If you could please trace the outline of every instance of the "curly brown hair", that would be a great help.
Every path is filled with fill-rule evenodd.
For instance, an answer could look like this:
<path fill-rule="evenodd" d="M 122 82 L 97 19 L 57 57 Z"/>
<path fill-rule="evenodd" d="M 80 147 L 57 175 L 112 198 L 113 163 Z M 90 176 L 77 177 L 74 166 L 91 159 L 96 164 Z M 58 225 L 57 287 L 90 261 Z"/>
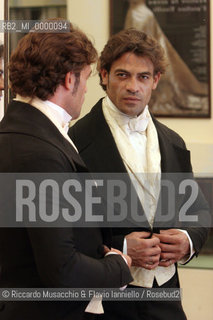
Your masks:
<path fill-rule="evenodd" d="M 165 73 L 167 64 L 164 51 L 162 47 L 158 43 L 155 39 L 143 32 L 137 30 L 133 28 L 128 28 L 130 29 L 123 30 L 116 34 L 111 37 L 108 41 L 100 55 L 98 62 L 97 69 L 99 73 L 100 80 L 100 84 L 104 90 L 106 90 L 106 86 L 102 84 L 101 70 L 105 69 L 109 73 L 113 62 L 118 59 L 124 54 L 128 52 L 133 52 L 135 55 L 143 57 L 148 57 L 152 62 L 154 66 L 154 72 L 156 75 L 159 71 L 161 74 Z"/>
<path fill-rule="evenodd" d="M 70 31 L 65 33 L 42 33 L 30 32 L 20 40 L 17 47 L 11 56 L 9 67 L 9 78 L 12 92 L 25 97 L 37 97 L 43 100 L 47 99 L 53 95 L 59 85 L 64 83 L 66 74 L 71 71 L 79 78 L 81 70 L 87 65 L 96 62 L 97 58 L 97 52 L 92 43 L 82 31 L 70 24 Z"/>

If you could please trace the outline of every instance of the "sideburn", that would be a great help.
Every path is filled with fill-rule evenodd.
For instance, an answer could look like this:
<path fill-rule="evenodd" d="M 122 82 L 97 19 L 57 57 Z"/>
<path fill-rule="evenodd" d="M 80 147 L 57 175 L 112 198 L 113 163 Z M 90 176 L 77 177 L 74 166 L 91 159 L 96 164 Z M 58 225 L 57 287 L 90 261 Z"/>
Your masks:
<path fill-rule="evenodd" d="M 75 81 L 74 86 L 72 93 L 74 95 L 75 95 L 78 89 L 78 88 L 80 81 L 80 72 L 76 72 L 78 73 L 74 73 L 75 77 Z"/>

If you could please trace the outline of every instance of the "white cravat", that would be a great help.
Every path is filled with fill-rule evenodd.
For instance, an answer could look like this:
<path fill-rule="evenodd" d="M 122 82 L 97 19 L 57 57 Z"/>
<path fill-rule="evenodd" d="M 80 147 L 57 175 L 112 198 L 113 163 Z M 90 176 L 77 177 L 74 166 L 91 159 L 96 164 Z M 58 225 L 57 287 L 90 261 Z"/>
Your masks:
<path fill-rule="evenodd" d="M 142 134 L 146 134 L 146 130 L 148 125 L 149 119 L 147 112 L 147 107 L 146 107 L 143 113 L 137 118 L 130 118 L 128 124 L 130 131 L 135 132 L 141 133 Z"/>
<path fill-rule="evenodd" d="M 113 104 L 107 96 L 103 101 L 102 107 L 105 118 L 109 126 L 123 161 L 132 181 L 151 227 L 153 226 L 153 222 L 157 206 L 160 189 L 161 168 L 160 165 L 161 159 L 157 134 L 157 132 L 148 110 L 148 105 L 139 117 L 131 117 L 119 111 Z M 168 267 L 157 267 L 153 270 L 148 270 L 141 267 L 131 267 L 131 272 L 134 279 L 132 284 L 145 287 L 152 287 L 154 279 L 155 277 L 158 285 L 161 285 L 168 281 L 175 273 L 175 267 L 174 264 Z"/>
<path fill-rule="evenodd" d="M 14 100 L 27 103 L 39 110 L 48 117 L 48 118 L 57 128 L 64 137 L 65 139 L 69 141 L 77 152 L 79 152 L 78 151 L 72 140 L 70 138 L 67 133 L 69 128 L 69 122 L 70 122 L 72 118 L 63 108 L 48 100 L 44 101 L 36 97 L 34 98 L 27 97 L 23 97 L 19 95 L 18 94 Z"/>

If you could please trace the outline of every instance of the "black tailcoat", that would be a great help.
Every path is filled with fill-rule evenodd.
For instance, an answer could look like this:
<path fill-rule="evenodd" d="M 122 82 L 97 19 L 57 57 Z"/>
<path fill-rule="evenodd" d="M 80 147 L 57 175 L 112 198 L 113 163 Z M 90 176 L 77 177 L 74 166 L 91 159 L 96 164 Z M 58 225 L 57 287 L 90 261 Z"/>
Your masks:
<path fill-rule="evenodd" d="M 82 158 L 91 172 L 108 173 L 120 173 L 127 172 L 109 127 L 105 119 L 102 109 L 102 98 L 86 116 L 79 120 L 69 131 L 69 135 L 77 147 Z M 193 178 L 190 157 L 190 153 L 186 148 L 184 141 L 179 135 L 158 121 L 153 116 L 153 121 L 157 131 L 159 142 L 161 157 L 161 170 L 163 174 L 169 173 L 173 173 L 184 177 L 185 174 Z M 152 318 L 151 314 L 152 306 L 142 304 L 138 314 L 134 313 L 135 307 L 130 303 L 125 303 L 121 305 L 115 303 L 114 307 L 111 305 L 109 309 L 113 309 L 114 314 L 118 315 L 113 318 L 112 310 L 109 319 L 118 319 L 122 317 L 122 319 L 142 319 L 139 315 L 143 308 L 150 309 L 144 319 L 163 319 L 170 318 L 169 307 L 170 304 L 162 305 L 162 309 L 168 309 L 168 314 L 159 315 L 161 312 L 161 307 L 154 307 L 156 315 Z M 208 229 L 199 225 L 195 225 L 194 227 L 182 226 L 178 224 L 176 216 L 173 222 L 173 225 L 169 223 L 168 228 L 177 226 L 187 230 L 192 240 L 196 256 L 207 239 Z M 113 231 L 114 237 L 114 241 L 113 245 L 122 250 L 124 236 L 133 231 L 143 231 L 150 227 L 146 221 L 140 228 L 115 228 Z M 197 214 L 199 217 L 208 216 L 208 206 L 200 191 L 197 198 L 191 209 L 190 214 Z M 186 319 L 182 311 L 180 305 L 176 305 L 171 312 L 177 314 L 177 319 Z M 174 287 L 179 286 L 178 276 L 177 272 L 174 280 L 167 283 L 167 286 Z M 180 208 L 180 202 L 184 203 L 188 198 L 190 194 L 186 194 L 185 197 L 178 197 L 176 200 Z M 154 232 L 159 232 L 159 224 L 154 224 Z M 162 229 L 167 226 L 162 225 Z"/>

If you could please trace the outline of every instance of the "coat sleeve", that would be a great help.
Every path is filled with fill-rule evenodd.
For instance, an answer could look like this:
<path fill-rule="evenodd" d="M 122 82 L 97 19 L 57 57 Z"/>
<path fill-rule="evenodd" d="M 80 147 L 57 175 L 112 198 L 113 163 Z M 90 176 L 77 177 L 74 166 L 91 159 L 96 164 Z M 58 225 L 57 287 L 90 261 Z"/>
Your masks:
<path fill-rule="evenodd" d="M 38 271 L 41 279 L 45 286 L 54 287 L 71 287 L 75 288 L 90 287 L 102 288 L 107 287 L 121 287 L 132 281 L 128 266 L 120 255 L 109 255 L 106 257 L 100 259 L 96 259 L 86 255 L 76 248 L 74 233 L 71 228 L 34 228 L 28 230 L 29 235 Z"/>
<path fill-rule="evenodd" d="M 83 245 L 89 247 L 88 251 L 93 253 L 88 255 L 86 250 L 79 244 L 78 237 L 84 237 L 85 232 L 83 228 L 72 228 L 71 223 L 70 226 L 65 228 L 28 228 L 28 233 L 36 264 L 40 277 L 45 286 L 54 287 L 105 287 L 121 287 L 133 281 L 128 267 L 123 258 L 119 255 L 110 255 L 106 257 L 98 258 L 100 255 L 96 254 L 96 246 L 98 246 L 93 239 L 86 239 Z M 42 172 L 52 172 L 57 174 L 67 172 L 68 176 L 72 170 L 71 164 L 67 160 L 63 153 L 54 154 L 50 155 L 50 150 L 42 152 L 36 159 L 32 159 L 30 168 L 37 173 L 42 167 Z M 97 240 L 101 243 L 100 229 L 94 229 L 94 238 L 97 233 Z M 64 200 L 59 199 L 60 202 Z M 93 234 L 90 232 L 92 238 Z M 76 232 L 82 232 L 80 234 Z"/>
<path fill-rule="evenodd" d="M 182 222 L 182 225 L 181 229 L 186 230 L 188 233 L 192 241 L 194 250 L 195 250 L 195 255 L 197 256 L 205 243 L 208 237 L 210 229 L 212 219 L 208 204 L 203 195 L 201 190 L 198 187 L 198 194 L 196 199 L 194 203 L 191 205 L 186 214 L 186 219 L 190 219 L 190 215 L 194 221 L 188 222 Z M 184 202 L 185 203 L 190 198 L 190 194 L 188 194 L 188 196 L 186 191 L 186 196 Z"/>
<path fill-rule="evenodd" d="M 184 159 L 179 159 L 180 163 L 183 162 L 182 167 L 183 167 L 182 171 L 183 177 L 182 182 L 185 178 L 191 180 L 192 185 L 190 185 L 185 189 L 185 193 L 183 198 L 182 207 L 189 202 L 192 196 L 196 193 L 196 197 L 190 205 L 186 213 L 186 221 L 182 221 L 181 229 L 186 230 L 191 238 L 195 252 L 195 256 L 197 256 L 205 243 L 208 237 L 212 221 L 212 215 L 208 203 L 205 198 L 198 184 L 195 179 L 192 169 L 191 161 L 189 156 L 188 162 Z M 184 140 L 178 135 L 175 132 L 173 135 L 173 140 L 175 144 L 187 151 Z"/>

